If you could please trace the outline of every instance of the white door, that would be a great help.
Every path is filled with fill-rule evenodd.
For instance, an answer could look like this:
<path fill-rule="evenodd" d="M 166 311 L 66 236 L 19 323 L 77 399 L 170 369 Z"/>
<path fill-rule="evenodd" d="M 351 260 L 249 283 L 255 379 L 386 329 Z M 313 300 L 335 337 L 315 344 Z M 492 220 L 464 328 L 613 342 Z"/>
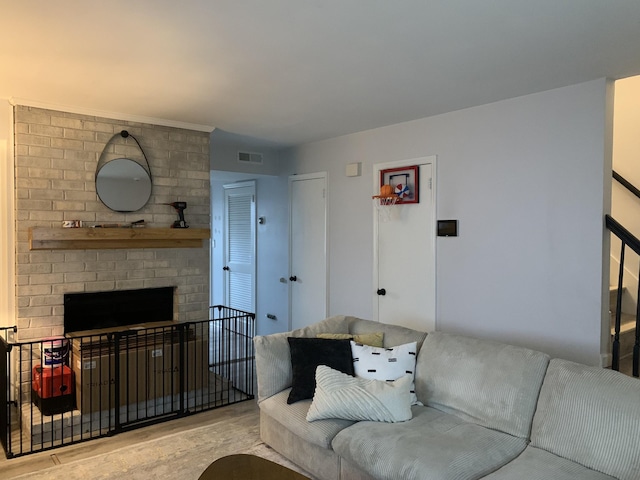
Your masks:
<path fill-rule="evenodd" d="M 298 175 L 289 178 L 290 205 L 290 329 L 296 329 L 309 325 L 325 318 L 327 313 L 327 263 L 326 240 L 326 173 Z"/>
<path fill-rule="evenodd" d="M 224 254 L 224 289 L 225 305 L 240 310 L 255 313 L 256 244 L 255 182 L 242 182 L 237 184 L 224 185 L 225 201 L 225 231 Z"/>
<path fill-rule="evenodd" d="M 374 166 L 374 192 L 380 192 L 380 170 L 418 165 L 419 203 L 390 206 L 393 211 L 388 220 L 374 208 L 374 319 L 382 323 L 399 325 L 423 331 L 435 331 L 435 223 L 435 194 L 433 174 L 435 170 L 435 157 L 423 158 Z"/>

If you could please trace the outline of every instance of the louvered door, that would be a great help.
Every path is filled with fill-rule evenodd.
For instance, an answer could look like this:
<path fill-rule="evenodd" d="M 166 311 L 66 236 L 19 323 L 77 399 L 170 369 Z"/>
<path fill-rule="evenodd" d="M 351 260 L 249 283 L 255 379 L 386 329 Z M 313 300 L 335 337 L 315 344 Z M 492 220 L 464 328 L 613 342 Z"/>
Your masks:
<path fill-rule="evenodd" d="M 230 307 L 249 312 L 255 313 L 256 240 L 255 233 L 255 184 L 251 182 L 244 182 L 237 184 L 225 185 L 225 218 L 224 283 L 225 304 Z"/>

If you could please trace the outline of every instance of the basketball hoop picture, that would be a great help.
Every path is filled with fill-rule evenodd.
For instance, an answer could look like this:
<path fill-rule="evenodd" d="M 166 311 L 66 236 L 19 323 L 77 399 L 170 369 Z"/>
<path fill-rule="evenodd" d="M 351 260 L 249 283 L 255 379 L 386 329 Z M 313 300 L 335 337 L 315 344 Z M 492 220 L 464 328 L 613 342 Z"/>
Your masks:
<path fill-rule="evenodd" d="M 381 194 L 383 186 L 390 186 L 393 194 L 397 196 L 397 201 L 393 203 L 406 204 L 419 203 L 418 165 L 415 166 L 394 168 L 380 171 L 380 176 Z"/>

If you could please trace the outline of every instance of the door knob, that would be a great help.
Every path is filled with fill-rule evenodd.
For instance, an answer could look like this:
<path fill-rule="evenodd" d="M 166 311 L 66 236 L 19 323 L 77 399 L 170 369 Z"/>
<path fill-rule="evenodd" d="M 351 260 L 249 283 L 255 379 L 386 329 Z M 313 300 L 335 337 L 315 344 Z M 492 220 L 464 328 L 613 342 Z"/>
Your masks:
<path fill-rule="evenodd" d="M 224 266 L 223 269 L 224 271 L 228 271 L 231 269 L 227 266 Z"/>
<path fill-rule="evenodd" d="M 386 294 L 386 289 L 382 288 L 380 289 L 378 289 L 376 293 L 381 296 L 387 295 Z"/>
<path fill-rule="evenodd" d="M 294 276 L 289 277 L 289 280 L 293 282 L 297 281 L 297 276 L 294 275 Z"/>

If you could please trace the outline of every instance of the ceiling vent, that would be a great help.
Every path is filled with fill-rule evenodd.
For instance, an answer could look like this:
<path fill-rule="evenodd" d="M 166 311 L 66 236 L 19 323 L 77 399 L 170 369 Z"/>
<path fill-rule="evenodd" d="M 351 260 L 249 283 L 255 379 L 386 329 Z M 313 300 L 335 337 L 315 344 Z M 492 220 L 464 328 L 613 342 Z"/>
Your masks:
<path fill-rule="evenodd" d="M 238 163 L 244 163 L 256 165 L 263 165 L 263 157 L 261 153 L 243 152 L 238 152 Z"/>

